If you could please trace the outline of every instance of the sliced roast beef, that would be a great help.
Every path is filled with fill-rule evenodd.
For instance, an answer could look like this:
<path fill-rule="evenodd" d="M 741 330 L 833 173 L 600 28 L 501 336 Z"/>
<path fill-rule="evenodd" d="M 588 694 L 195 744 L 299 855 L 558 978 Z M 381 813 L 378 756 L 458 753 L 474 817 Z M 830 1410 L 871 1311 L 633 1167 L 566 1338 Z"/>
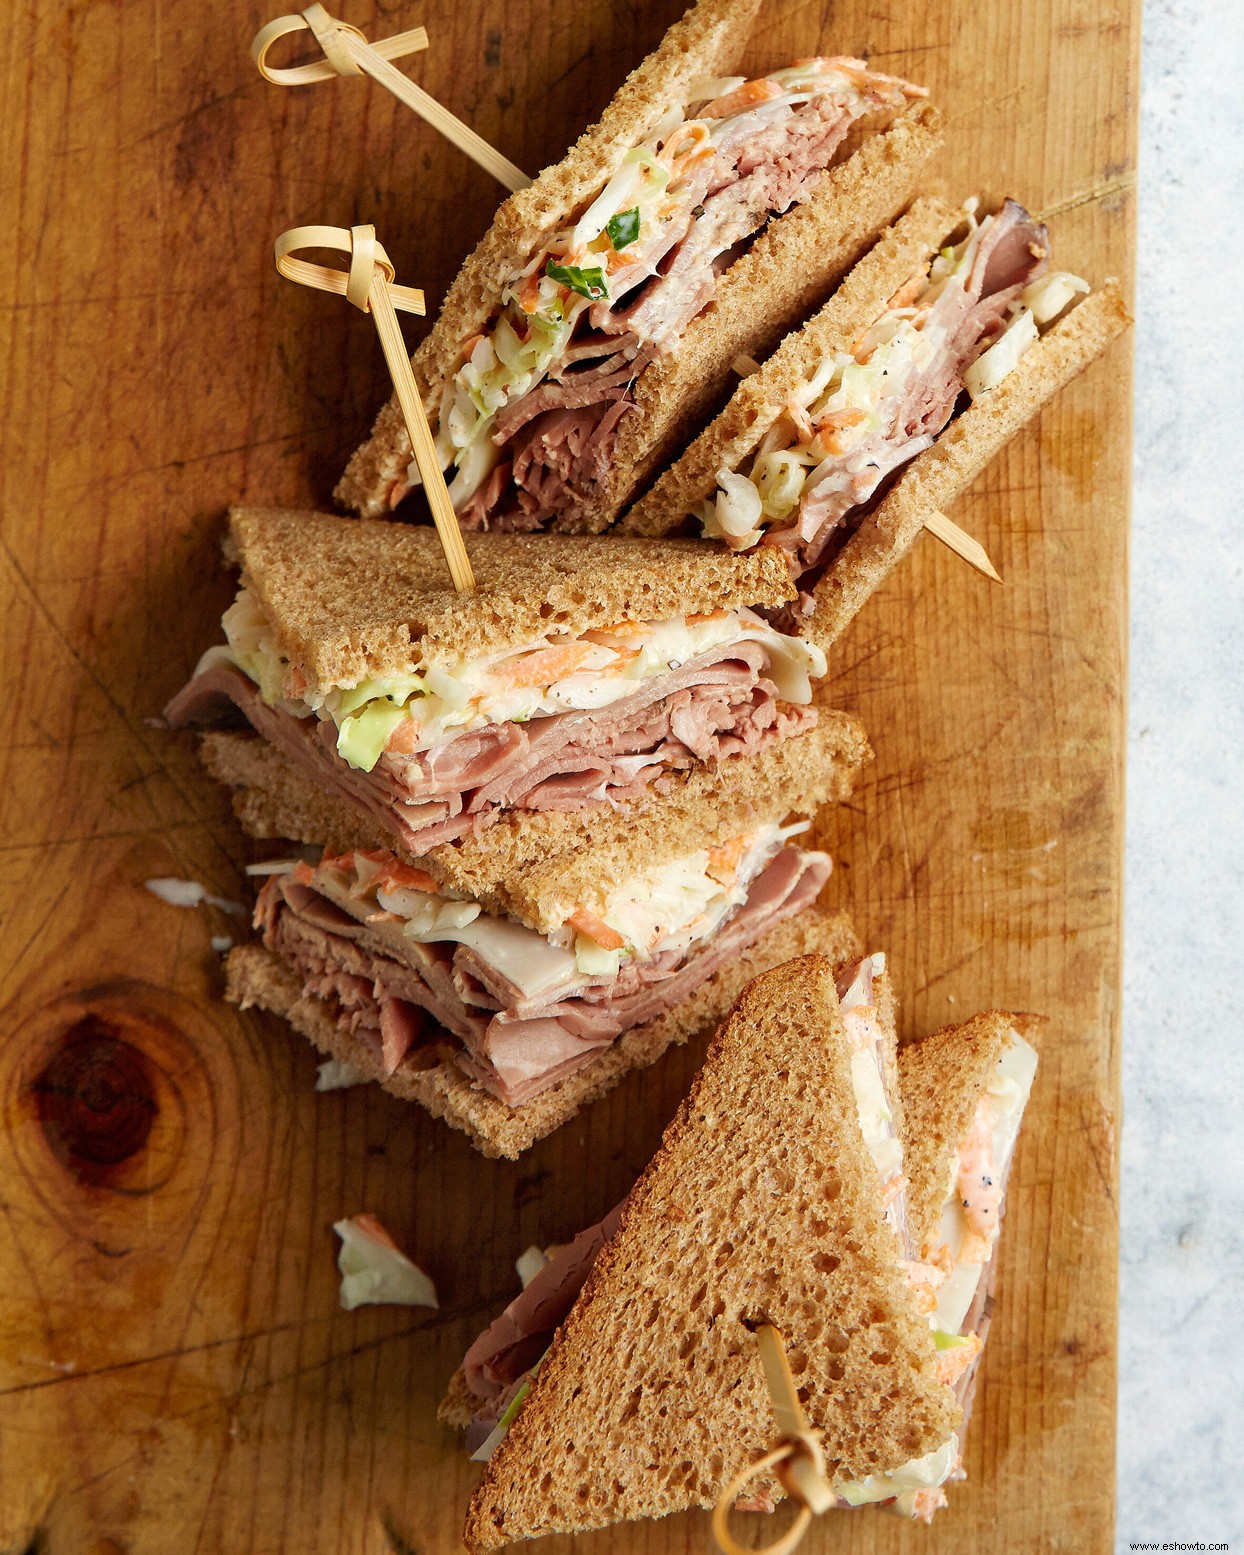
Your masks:
<path fill-rule="evenodd" d="M 330 720 L 297 716 L 264 702 L 253 682 L 232 664 L 216 665 L 193 679 L 167 706 L 165 716 L 173 727 L 212 720 L 234 707 L 282 754 L 312 775 L 331 795 L 375 818 L 408 852 L 421 853 L 490 824 L 503 809 L 570 810 L 634 799 L 667 772 L 763 748 L 773 741 L 803 732 L 817 720 L 814 708 L 778 703 L 776 689 L 766 675 L 766 651 L 756 642 L 718 646 L 666 674 L 639 681 L 633 694 L 605 707 L 471 729 L 430 750 L 409 755 L 385 753 L 370 773 L 352 768 L 335 751 L 336 729 Z"/>
<path fill-rule="evenodd" d="M 658 353 L 674 349 L 691 322 L 713 301 L 724 255 L 732 258 L 772 217 L 807 199 L 853 123 L 853 111 L 840 95 L 822 94 L 760 131 L 751 120 L 740 120 L 737 132 L 727 123 L 716 141 L 716 153 L 693 176 L 700 181 L 684 202 L 684 220 L 666 227 L 659 251 L 645 253 L 646 265 L 617 270 L 610 277 L 612 296 L 586 310 L 566 356 L 544 381 L 503 409 L 493 426 L 493 441 L 511 457 L 512 485 L 491 482 L 459 511 L 460 522 L 470 526 L 522 531 L 578 509 L 594 498 L 609 469 L 621 421 L 634 406 L 633 383 Z M 603 363 L 602 339 L 613 335 L 618 343 Z M 575 370 L 578 362 L 592 359 L 589 372 Z"/>
<path fill-rule="evenodd" d="M 880 499 L 890 475 L 929 446 L 950 420 L 961 395 L 966 368 L 997 338 L 1020 291 L 1043 272 L 1048 262 L 1048 233 L 1014 200 L 1007 200 L 983 234 L 966 285 L 945 290 L 932 306 L 928 336 L 942 342 L 931 363 L 911 376 L 900 399 L 882 406 L 886 424 L 804 489 L 793 525 L 768 531 L 763 542 L 785 551 L 793 578 L 800 582 L 804 600 L 776 614 L 775 620 L 790 630 L 828 563 Z"/>
<path fill-rule="evenodd" d="M 519 1106 L 584 1064 L 626 1030 L 660 1017 L 779 923 L 813 903 L 830 870 L 827 857 L 786 846 L 753 879 L 746 899 L 705 945 L 627 961 L 619 973 L 564 984 L 541 997 L 526 998 L 474 948 L 451 943 L 419 944 L 404 938 L 394 925 L 355 918 L 305 881 L 289 875 L 272 877 L 262 888 L 255 916 L 266 945 L 298 970 L 308 994 L 327 1000 L 344 1029 L 380 1045 L 389 1074 L 402 1062 L 421 1064 L 424 1050 L 444 1039 L 419 1021 L 419 1009 L 462 1044 L 456 1061 L 479 1085 L 509 1104 Z"/>

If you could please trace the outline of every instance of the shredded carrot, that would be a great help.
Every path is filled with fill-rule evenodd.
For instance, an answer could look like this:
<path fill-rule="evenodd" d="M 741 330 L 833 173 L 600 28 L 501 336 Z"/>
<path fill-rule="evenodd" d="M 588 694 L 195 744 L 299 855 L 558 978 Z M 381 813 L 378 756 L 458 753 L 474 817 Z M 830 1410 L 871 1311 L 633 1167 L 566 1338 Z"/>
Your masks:
<path fill-rule="evenodd" d="M 913 1509 L 915 1518 L 926 1525 L 930 1524 L 936 1511 L 949 1505 L 945 1491 L 940 1487 L 928 1487 L 916 1491 L 913 1500 Z"/>
<path fill-rule="evenodd" d="M 312 885 L 314 872 L 306 862 L 300 861 L 291 872 L 291 879 L 303 885 Z"/>
<path fill-rule="evenodd" d="M 670 169 L 671 181 L 685 174 L 693 162 L 704 156 L 713 154 L 710 133 L 704 124 L 696 120 L 678 126 L 670 135 L 656 156 L 657 162 Z M 684 150 L 677 149 L 688 136 L 692 143 Z"/>
<path fill-rule="evenodd" d="M 959 1380 L 980 1351 L 981 1343 L 978 1336 L 969 1334 L 967 1343 L 937 1352 L 936 1365 L 938 1380 L 952 1388 Z"/>
<path fill-rule="evenodd" d="M 422 727 L 418 720 L 408 716 L 395 725 L 385 745 L 386 752 L 396 754 L 411 754 L 417 746 Z"/>
<path fill-rule="evenodd" d="M 693 625 L 726 619 L 730 613 L 726 608 L 720 607 L 710 612 L 688 614 L 685 619 L 688 625 Z"/>
<path fill-rule="evenodd" d="M 493 678 L 503 685 L 516 689 L 534 686 L 548 686 L 577 670 L 592 653 L 595 645 L 581 640 L 536 651 L 495 667 L 491 672 Z"/>
<path fill-rule="evenodd" d="M 746 847 L 746 836 L 738 836 L 723 844 L 708 849 L 708 867 L 707 872 L 711 878 L 723 884 L 730 884 L 736 878 L 739 863 Z"/>
<path fill-rule="evenodd" d="M 910 278 L 891 298 L 888 304 L 888 309 L 895 309 L 908 307 L 921 295 L 927 283 L 927 277 L 921 273 Z"/>
<path fill-rule="evenodd" d="M 575 929 L 605 949 L 610 950 L 622 949 L 626 943 L 623 937 L 598 917 L 586 909 L 579 909 L 567 919 Z"/>
<path fill-rule="evenodd" d="M 539 286 L 542 267 L 538 267 L 527 279 L 519 295 L 519 304 L 526 313 L 531 314 L 537 311 L 539 300 Z"/>
<path fill-rule="evenodd" d="M 883 1186 L 882 1201 L 882 1209 L 887 1209 L 905 1190 L 909 1183 L 905 1176 L 900 1175 L 891 1180 Z"/>
<path fill-rule="evenodd" d="M 366 1235 L 396 1250 L 398 1246 L 390 1234 L 374 1215 L 369 1212 L 364 1212 L 352 1217 L 352 1223 Z"/>
<path fill-rule="evenodd" d="M 721 97 L 715 99 L 699 111 L 698 117 L 708 119 L 719 119 L 729 117 L 782 95 L 782 89 L 774 82 L 762 78 L 747 81 L 739 87 Z"/>
<path fill-rule="evenodd" d="M 477 344 L 485 338 L 482 333 L 477 332 L 471 336 L 463 343 L 462 350 L 463 362 L 469 361 Z"/>
<path fill-rule="evenodd" d="M 623 621 L 609 626 L 591 630 L 584 634 L 585 638 L 599 643 L 611 638 L 632 638 L 644 636 L 649 632 L 648 623 L 633 621 Z"/>
<path fill-rule="evenodd" d="M 821 417 L 817 424 L 818 430 L 847 428 L 861 424 L 867 419 L 867 413 L 859 408 L 850 407 L 841 409 L 829 411 Z"/>
<path fill-rule="evenodd" d="M 374 883 L 383 888 L 409 889 L 428 894 L 436 894 L 439 890 L 438 882 L 428 873 L 395 858 L 384 867 Z"/>
<path fill-rule="evenodd" d="M 864 411 L 852 408 L 829 412 L 820 419 L 816 427 L 817 440 L 829 455 L 840 455 L 848 450 L 849 440 L 841 435 L 845 431 L 866 421 L 867 416 Z"/>

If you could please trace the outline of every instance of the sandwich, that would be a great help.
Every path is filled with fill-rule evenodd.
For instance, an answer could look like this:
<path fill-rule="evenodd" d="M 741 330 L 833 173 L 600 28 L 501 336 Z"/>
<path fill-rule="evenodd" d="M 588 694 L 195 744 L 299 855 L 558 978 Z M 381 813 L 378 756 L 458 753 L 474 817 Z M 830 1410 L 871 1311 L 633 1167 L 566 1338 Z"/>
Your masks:
<path fill-rule="evenodd" d="M 856 944 L 847 920 L 817 905 L 831 859 L 799 841 L 818 805 L 845 797 L 868 748 L 857 723 L 845 715 L 829 715 L 810 730 L 754 756 L 729 756 L 714 772 L 690 771 L 627 808 L 510 817 L 476 838 L 445 844 L 420 857 L 402 856 L 359 834 L 354 811 L 323 791 L 285 756 L 254 736 L 216 730 L 204 739 L 208 769 L 234 787 L 242 823 L 256 835 L 332 843 L 322 852 L 270 862 L 254 915 L 262 940 L 232 949 L 227 962 L 228 998 L 281 1015 L 331 1059 L 443 1118 L 486 1154 L 514 1157 L 618 1082 L 630 1069 L 654 1063 L 669 1045 L 715 1027 L 750 976 L 807 950 L 849 956 Z"/>
<path fill-rule="evenodd" d="M 761 0 L 699 0 L 630 76 L 600 119 L 557 164 L 508 199 L 449 290 L 437 321 L 412 360 L 459 522 L 466 529 L 601 531 L 615 518 L 666 458 L 700 426 L 728 394 L 730 362 L 741 352 L 767 351 L 829 293 L 878 230 L 904 209 L 939 142 L 938 119 L 919 88 L 847 58 L 809 58 L 752 80 L 734 73 Z M 336 489 L 341 504 L 371 517 L 385 516 L 419 481 L 397 403 L 390 401 Z"/>
<path fill-rule="evenodd" d="M 365 816 L 387 845 L 413 855 L 480 833 L 510 811 L 533 815 L 623 805 L 685 773 L 768 748 L 816 726 L 811 683 L 826 672 L 821 650 L 777 630 L 758 613 L 794 597 L 785 567 L 776 555 L 728 556 L 692 542 L 621 541 L 601 537 L 480 535 L 468 542 L 478 588 L 464 595 L 454 593 L 434 530 L 274 510 L 238 508 L 231 513 L 225 554 L 241 568 L 241 587 L 223 622 L 227 644 L 207 650 L 189 684 L 167 705 L 165 718 L 173 728 L 239 715 L 322 789 Z"/>
<path fill-rule="evenodd" d="M 958 1442 L 965 1440 L 984 1343 L 994 1305 L 998 1241 L 1014 1150 L 1037 1067 L 1037 1054 L 1021 1033 L 1032 1025 L 1032 1018 L 991 1011 L 899 1050 L 898 1069 L 905 1124 L 906 1216 L 917 1259 L 908 1269 L 933 1329 L 944 1381 L 954 1388 L 961 1415 Z M 946 1502 L 940 1489 L 929 1498 L 929 1511 Z M 952 1477 L 963 1478 L 962 1464 L 957 1460 Z"/>
<path fill-rule="evenodd" d="M 833 642 L 875 586 L 911 545 L 929 516 L 948 506 L 994 455 L 1059 389 L 1092 361 L 1129 322 L 1116 282 L 1095 293 L 1076 275 L 1050 270 L 1048 230 L 1012 199 L 983 216 L 975 199 L 956 212 L 940 199 L 921 199 L 877 241 L 826 305 L 741 383 L 727 407 L 629 512 L 621 528 L 638 535 L 696 532 L 738 553 L 778 549 L 799 589 L 799 602 L 775 618 L 824 647 Z"/>
<path fill-rule="evenodd" d="M 953 1451 L 960 1410 L 940 1376 L 931 1330 L 915 1302 L 886 1202 L 901 1192 L 901 1105 L 894 1079 L 892 1006 L 882 964 L 835 966 L 825 957 L 810 955 L 759 976 L 743 991 L 653 1159 L 621 1206 L 538 1268 L 523 1294 L 472 1347 L 440 1411 L 451 1424 L 469 1421 L 487 1470 L 470 1503 L 463 1540 L 473 1555 L 521 1539 L 713 1505 L 738 1471 L 772 1447 L 777 1430 L 750 1329 L 771 1322 L 784 1341 L 809 1421 L 822 1435 L 829 1478 L 844 1505 L 855 1487 Z M 858 983 L 867 1000 L 849 1032 L 839 1001 Z M 781 1486 L 763 1479 L 752 1490 L 757 1505 L 771 1505 Z"/>

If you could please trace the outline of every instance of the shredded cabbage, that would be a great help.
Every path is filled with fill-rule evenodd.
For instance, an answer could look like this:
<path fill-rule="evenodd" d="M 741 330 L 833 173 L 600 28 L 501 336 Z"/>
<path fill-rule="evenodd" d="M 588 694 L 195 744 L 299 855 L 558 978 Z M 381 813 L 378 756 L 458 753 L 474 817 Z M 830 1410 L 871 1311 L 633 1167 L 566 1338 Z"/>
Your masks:
<path fill-rule="evenodd" d="M 797 531 L 800 540 L 815 541 L 820 533 L 813 518 L 801 529 L 800 515 L 812 495 L 848 494 L 852 509 L 867 501 L 889 472 L 932 444 L 932 435 L 908 436 L 896 418 L 912 379 L 933 369 L 946 342 L 937 304 L 949 288 L 966 286 L 994 214 L 978 220 L 979 200 L 974 197 L 963 204 L 967 235 L 935 257 L 926 282 L 913 298 L 907 288 L 848 350 L 826 354 L 761 440 L 750 460 L 737 470 L 718 470 L 714 493 L 696 502 L 688 512 L 706 538 L 720 539 L 733 550 L 746 550 L 761 541 L 766 528 Z M 1038 326 L 1052 322 L 1088 284 L 1067 272 L 1055 272 L 1029 284 L 1016 304 L 1003 332 L 964 372 L 963 384 L 972 399 L 998 386 L 1039 336 Z M 844 507 L 839 501 L 820 523 L 836 522 Z"/>

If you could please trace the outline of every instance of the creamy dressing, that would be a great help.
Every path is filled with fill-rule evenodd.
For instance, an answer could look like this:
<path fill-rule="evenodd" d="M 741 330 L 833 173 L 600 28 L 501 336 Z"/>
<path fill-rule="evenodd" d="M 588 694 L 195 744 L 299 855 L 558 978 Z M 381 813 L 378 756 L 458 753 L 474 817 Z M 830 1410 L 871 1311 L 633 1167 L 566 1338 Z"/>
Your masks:
<path fill-rule="evenodd" d="M 992 1159 L 999 1184 L 1005 1179 L 1037 1068 L 1037 1056 L 1032 1046 L 1013 1032 L 1011 1045 L 1003 1055 L 984 1093 L 992 1116 L 991 1145 Z M 953 1269 L 938 1291 L 933 1326 L 947 1334 L 959 1334 L 973 1301 L 988 1258 L 959 1261 L 958 1255 L 970 1234 L 958 1191 L 959 1153 L 952 1160 L 941 1220 L 941 1237 L 954 1262 Z M 996 1224 L 988 1241 L 988 1250 L 991 1257 L 998 1232 Z"/>
<path fill-rule="evenodd" d="M 781 633 L 747 607 L 647 622 L 619 622 L 575 637 L 547 635 L 520 646 L 425 667 L 423 672 L 313 687 L 281 651 L 265 614 L 245 584 L 222 620 L 229 646 L 210 648 L 200 661 L 196 674 L 229 662 L 253 680 L 265 702 L 297 717 L 329 719 L 338 727 L 337 750 L 351 766 L 369 772 L 386 751 L 398 758 L 437 748 L 462 733 L 504 723 L 604 707 L 634 694 L 646 680 L 671 673 L 713 648 L 756 642 L 766 651 L 766 673 L 785 700 L 802 705 L 811 701 L 811 682 L 827 673 L 825 654 L 815 645 Z"/>
<path fill-rule="evenodd" d="M 959 1455 L 958 1436 L 952 1435 L 938 1448 L 923 1457 L 911 1460 L 888 1473 L 871 1475 L 860 1481 L 836 1487 L 836 1494 L 851 1506 L 859 1506 L 929 1489 L 943 1484 L 953 1470 Z"/>
<path fill-rule="evenodd" d="M 810 823 L 802 822 L 785 827 L 773 822 L 722 845 L 658 864 L 630 878 L 610 894 L 598 921 L 624 941 L 622 946 L 602 947 L 583 931 L 574 938 L 581 971 L 598 970 L 606 964 L 602 957 L 615 956 L 614 970 L 625 956 L 653 957 L 711 937 L 723 920 L 745 901 L 752 881 L 788 840 L 807 831 Z M 573 907 L 556 907 L 552 915 L 560 919 L 560 928 L 578 915 Z"/>
<path fill-rule="evenodd" d="M 884 1037 L 873 998 L 873 981 L 885 971 L 885 955 L 878 951 L 860 963 L 846 992 L 839 997 L 840 1008 L 851 1049 L 851 1076 L 862 1134 L 884 1187 L 901 1178 L 903 1155 L 902 1146 L 894 1128 L 893 1114 L 886 1094 L 882 1061 Z"/>
<path fill-rule="evenodd" d="M 1037 1054 L 1018 1033 L 1011 1032 L 1011 1046 L 1005 1051 L 983 1095 L 990 1109 L 992 1159 L 1000 1182 L 1005 1178 L 1037 1067 Z M 852 1506 L 893 1499 L 895 1512 L 910 1517 L 929 1514 L 930 1507 L 922 1508 L 922 1494 L 941 1486 L 954 1470 L 961 1452 L 957 1435 L 953 1435 L 933 1453 L 911 1461 L 890 1472 L 838 1488 L 837 1494 Z M 976 1297 L 984 1267 L 983 1262 L 956 1262 L 938 1291 L 936 1310 L 930 1318 L 930 1327 L 946 1336 L 958 1336 Z M 965 1222 L 958 1194 L 959 1155 L 957 1151 L 949 1172 L 950 1184 L 942 1218 L 942 1236 L 952 1258 L 965 1238 Z M 998 1233 L 995 1224 L 990 1245 L 990 1255 Z"/>

